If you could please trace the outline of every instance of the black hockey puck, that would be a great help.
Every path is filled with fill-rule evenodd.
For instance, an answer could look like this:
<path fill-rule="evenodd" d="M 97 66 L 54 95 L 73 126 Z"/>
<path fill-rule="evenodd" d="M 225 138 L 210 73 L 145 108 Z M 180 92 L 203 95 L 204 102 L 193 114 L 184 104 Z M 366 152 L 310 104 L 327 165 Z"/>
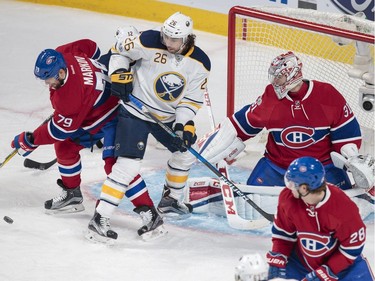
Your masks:
<path fill-rule="evenodd" d="M 14 222 L 13 219 L 7 216 L 3 216 L 5 217 L 3 218 L 5 222 L 9 223 L 7 224 L 12 224 Z"/>

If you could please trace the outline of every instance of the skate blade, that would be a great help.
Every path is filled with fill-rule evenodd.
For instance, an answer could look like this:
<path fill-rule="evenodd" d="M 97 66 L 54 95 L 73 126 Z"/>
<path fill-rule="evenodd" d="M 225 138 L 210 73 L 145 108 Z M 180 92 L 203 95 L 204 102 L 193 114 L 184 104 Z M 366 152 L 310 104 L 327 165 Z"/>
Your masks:
<path fill-rule="evenodd" d="M 190 217 L 191 215 L 191 213 L 185 214 L 180 214 L 173 212 L 163 213 L 159 212 L 160 216 L 164 219 L 169 220 L 184 220 Z"/>
<path fill-rule="evenodd" d="M 159 238 L 164 236 L 168 234 L 168 232 L 164 227 L 162 224 L 161 226 L 160 226 L 152 231 L 147 232 L 141 235 L 141 238 L 145 241 L 151 241 Z"/>
<path fill-rule="evenodd" d="M 115 239 L 114 239 L 107 237 L 102 236 L 91 230 L 88 230 L 86 234 L 85 233 L 85 238 L 91 242 L 94 243 L 98 244 L 102 244 L 110 246 L 113 246 L 115 243 Z"/>
<path fill-rule="evenodd" d="M 162 218 L 173 220 L 181 220 L 186 219 L 190 217 L 192 213 L 179 213 L 175 212 L 172 210 L 166 210 L 164 211 L 158 208 L 157 207 L 157 211 Z"/>
<path fill-rule="evenodd" d="M 45 213 L 50 215 L 59 214 L 64 214 L 75 213 L 80 212 L 85 210 L 84 205 L 82 204 L 78 204 L 74 205 L 69 205 L 63 208 L 57 209 L 45 209 Z"/>

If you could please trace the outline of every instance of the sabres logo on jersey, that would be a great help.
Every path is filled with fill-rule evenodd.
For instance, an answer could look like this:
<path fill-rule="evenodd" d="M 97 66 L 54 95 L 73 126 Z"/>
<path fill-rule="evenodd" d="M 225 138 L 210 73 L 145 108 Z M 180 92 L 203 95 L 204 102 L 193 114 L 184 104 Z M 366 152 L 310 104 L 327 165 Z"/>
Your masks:
<path fill-rule="evenodd" d="M 307 256 L 314 257 L 319 257 L 324 255 L 331 250 L 335 246 L 336 242 L 336 240 L 329 236 L 325 236 L 312 233 L 301 232 L 298 235 L 302 250 Z"/>
<path fill-rule="evenodd" d="M 167 102 L 172 102 L 176 100 L 182 93 L 184 89 L 186 84 L 186 80 L 185 79 L 181 74 L 174 72 L 169 72 L 161 74 L 157 79 L 156 79 L 154 87 L 155 87 L 155 92 L 160 99 Z"/>

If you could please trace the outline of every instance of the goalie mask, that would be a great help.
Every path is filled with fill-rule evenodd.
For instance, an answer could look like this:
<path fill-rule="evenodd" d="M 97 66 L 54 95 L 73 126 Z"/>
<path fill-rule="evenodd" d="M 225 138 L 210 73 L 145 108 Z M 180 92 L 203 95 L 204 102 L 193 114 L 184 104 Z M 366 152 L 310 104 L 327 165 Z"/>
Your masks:
<path fill-rule="evenodd" d="M 289 53 L 282 54 L 273 59 L 269 68 L 268 73 L 269 80 L 273 87 L 277 96 L 280 100 L 284 98 L 287 94 L 287 93 L 301 82 L 303 78 L 302 73 L 302 63 L 298 57 L 292 52 L 287 52 Z"/>
<path fill-rule="evenodd" d="M 302 157 L 294 160 L 289 166 L 285 175 L 284 180 L 287 187 L 298 190 L 299 186 L 303 184 L 307 184 L 310 190 L 314 190 L 320 187 L 324 183 L 325 177 L 325 170 L 323 166 L 320 161 L 312 157 Z"/>
<path fill-rule="evenodd" d="M 59 73 L 60 69 L 66 69 L 66 64 L 62 54 L 52 49 L 46 49 L 40 53 L 36 61 L 34 71 L 34 75 L 38 78 L 42 80 L 46 80 L 50 78 L 55 78 L 57 81 L 59 78 Z"/>
<path fill-rule="evenodd" d="M 176 13 L 169 17 L 164 23 L 162 27 L 162 35 L 165 35 L 171 38 L 182 38 L 183 45 L 185 43 L 186 43 L 187 38 L 191 33 L 192 35 L 193 27 L 193 22 L 191 18 L 179 12 L 176 12 Z"/>

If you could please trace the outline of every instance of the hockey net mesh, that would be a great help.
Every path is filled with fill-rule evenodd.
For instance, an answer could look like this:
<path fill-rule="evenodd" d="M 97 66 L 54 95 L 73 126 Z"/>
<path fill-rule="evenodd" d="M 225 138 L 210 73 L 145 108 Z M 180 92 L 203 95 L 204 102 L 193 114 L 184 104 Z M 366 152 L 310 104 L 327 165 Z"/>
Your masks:
<path fill-rule="evenodd" d="M 243 7 L 240 14 L 236 14 L 234 6 L 234 16 L 229 19 L 229 29 L 234 28 L 234 32 L 229 32 L 229 45 L 232 44 L 233 60 L 231 63 L 231 48 L 228 55 L 228 80 L 234 83 L 233 89 L 228 88 L 228 114 L 240 109 L 245 105 L 254 102 L 263 92 L 267 84 L 269 84 L 267 72 L 272 59 L 278 55 L 287 51 L 292 50 L 302 61 L 304 78 L 331 83 L 343 94 L 357 117 L 362 129 L 363 139 L 362 153 L 370 153 L 374 156 L 374 112 L 367 112 L 362 109 L 359 103 L 359 88 L 365 84 L 362 80 L 349 77 L 347 73 L 352 66 L 356 52 L 355 43 L 340 46 L 332 40 L 332 35 L 325 34 L 324 26 L 334 26 L 336 20 L 343 17 L 343 15 L 301 9 L 281 8 L 276 9 L 271 7 L 251 8 L 256 11 L 280 15 L 287 18 L 296 19 L 303 24 L 311 22 L 321 25 L 323 29 L 316 31 L 307 30 L 302 27 L 297 27 L 270 21 L 263 17 L 257 18 L 251 15 L 244 14 L 243 9 L 248 9 Z M 350 16 L 356 24 L 358 33 L 374 35 L 374 23 L 366 20 Z M 266 131 L 252 141 L 255 145 L 266 141 Z M 374 44 L 369 44 L 372 58 L 374 57 Z M 343 35 L 340 29 L 338 34 Z M 232 109 L 230 105 L 230 99 L 232 103 Z"/>

